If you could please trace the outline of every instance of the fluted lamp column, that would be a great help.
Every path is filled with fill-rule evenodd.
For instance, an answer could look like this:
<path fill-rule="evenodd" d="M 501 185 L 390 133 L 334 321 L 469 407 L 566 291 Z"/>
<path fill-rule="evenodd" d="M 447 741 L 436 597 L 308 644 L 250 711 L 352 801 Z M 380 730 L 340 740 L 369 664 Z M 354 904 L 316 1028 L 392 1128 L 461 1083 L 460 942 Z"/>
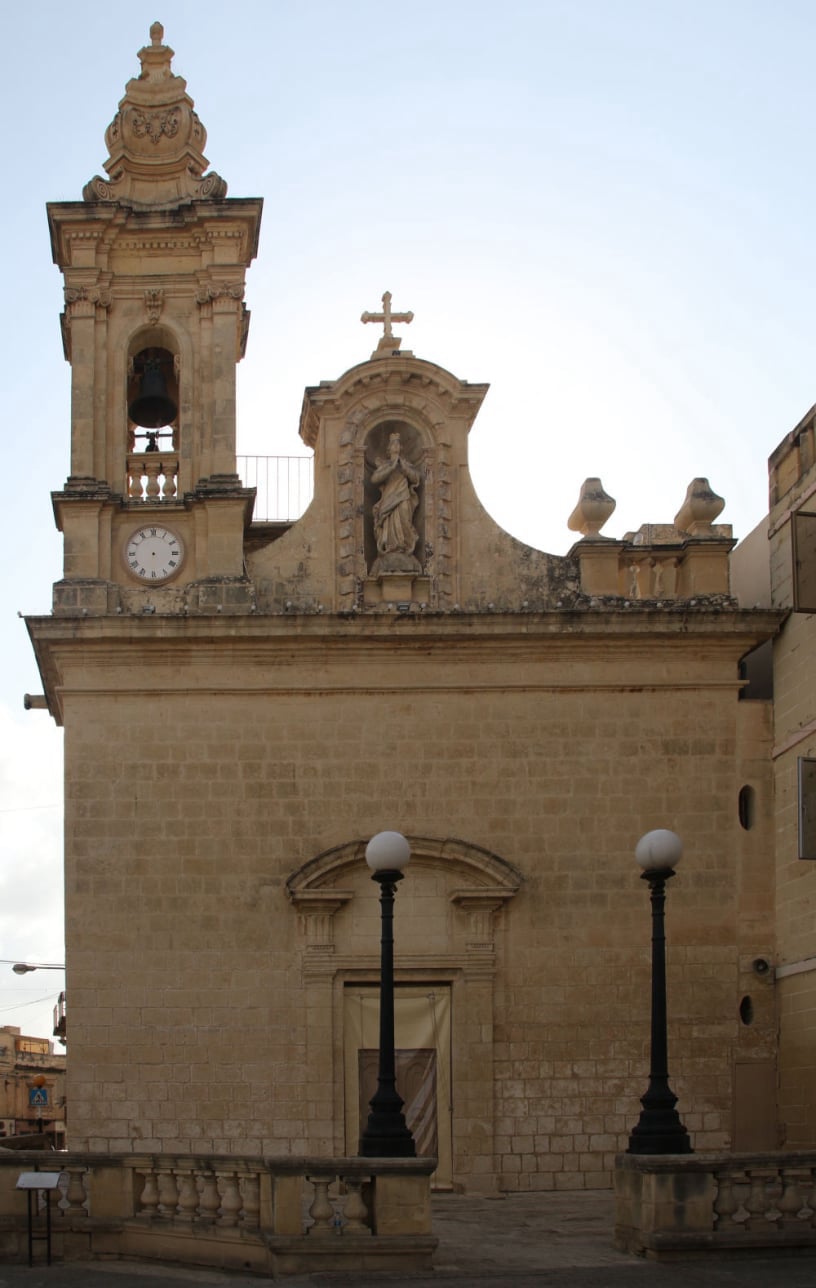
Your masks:
<path fill-rule="evenodd" d="M 652 917 L 651 1043 L 649 1085 L 641 1100 L 642 1109 L 639 1120 L 630 1135 L 627 1152 L 635 1154 L 687 1154 L 693 1152 L 688 1134 L 675 1108 L 677 1100 L 669 1085 L 668 1070 L 666 970 L 664 912 L 666 882 L 675 875 L 674 870 L 682 855 L 683 850 L 681 838 L 668 829 L 658 829 L 645 834 L 636 845 L 635 858 L 643 869 L 641 876 L 649 885 Z"/>
<path fill-rule="evenodd" d="M 381 960 L 378 1082 L 377 1089 L 370 1102 L 370 1112 L 367 1124 L 361 1135 L 359 1153 L 367 1157 L 415 1157 L 416 1151 L 413 1136 L 406 1124 L 403 1109 L 404 1102 L 397 1092 L 395 1070 L 393 933 L 394 898 L 396 887 L 410 858 L 410 847 L 405 837 L 395 831 L 384 831 L 374 836 L 367 845 L 366 858 L 372 877 L 380 886 L 381 928 Z"/>

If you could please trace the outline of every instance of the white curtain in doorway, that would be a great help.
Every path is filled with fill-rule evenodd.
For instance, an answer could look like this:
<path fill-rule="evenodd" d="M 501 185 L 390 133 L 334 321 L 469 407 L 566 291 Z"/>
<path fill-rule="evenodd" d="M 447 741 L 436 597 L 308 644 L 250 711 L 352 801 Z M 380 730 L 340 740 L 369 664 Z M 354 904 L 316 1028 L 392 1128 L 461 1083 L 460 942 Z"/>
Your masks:
<path fill-rule="evenodd" d="M 449 985 L 397 985 L 395 989 L 395 1046 L 397 1053 L 397 1089 L 405 1101 L 406 1119 L 414 1134 L 419 1153 L 437 1151 L 438 1165 L 432 1181 L 436 1188 L 450 1187 L 452 1174 L 451 1016 L 451 998 Z M 377 985 L 347 985 L 344 991 L 344 1052 L 346 1149 L 349 1154 L 357 1154 L 361 1126 L 365 1121 L 368 1100 L 376 1087 L 377 1056 L 379 1040 L 379 990 Z"/>

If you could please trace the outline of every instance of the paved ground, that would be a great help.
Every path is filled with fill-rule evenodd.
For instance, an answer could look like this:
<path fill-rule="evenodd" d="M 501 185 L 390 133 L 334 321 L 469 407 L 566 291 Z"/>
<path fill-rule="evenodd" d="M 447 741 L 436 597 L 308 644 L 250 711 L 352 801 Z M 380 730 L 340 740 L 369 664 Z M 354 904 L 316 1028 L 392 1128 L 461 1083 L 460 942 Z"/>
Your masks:
<path fill-rule="evenodd" d="M 608 1191 L 582 1194 L 517 1195 L 495 1200 L 445 1195 L 434 1200 L 434 1229 L 440 1240 L 433 1273 L 361 1275 L 320 1273 L 274 1280 L 215 1272 L 117 1263 L 13 1267 L 0 1264 L 0 1288 L 184 1288 L 194 1283 L 204 1288 L 246 1288 L 274 1282 L 276 1288 L 447 1288 L 447 1284 L 476 1288 L 507 1284 L 508 1288 L 793 1288 L 816 1288 L 816 1252 L 803 1256 L 717 1258 L 709 1256 L 697 1260 L 658 1265 L 616 1252 L 611 1246 L 612 1198 Z"/>

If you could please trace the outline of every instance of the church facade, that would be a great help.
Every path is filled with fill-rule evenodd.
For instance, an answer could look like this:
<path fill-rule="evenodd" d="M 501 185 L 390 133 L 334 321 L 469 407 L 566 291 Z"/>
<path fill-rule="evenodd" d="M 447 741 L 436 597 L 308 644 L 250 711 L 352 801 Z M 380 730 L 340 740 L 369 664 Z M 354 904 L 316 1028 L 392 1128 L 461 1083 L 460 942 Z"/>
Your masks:
<path fill-rule="evenodd" d="M 27 619 L 51 715 L 65 730 L 69 1146 L 76 1149 L 149 1152 L 354 1155 L 376 1060 L 380 921 L 376 890 L 363 856 L 368 838 L 386 828 L 404 833 L 413 853 L 396 898 L 396 1040 L 400 1086 L 419 1151 L 438 1156 L 437 1185 L 484 1191 L 604 1186 L 636 1120 L 649 1069 L 649 910 L 632 851 L 643 832 L 667 826 L 681 834 L 686 853 L 668 897 L 671 1078 L 695 1149 L 772 1148 L 779 1140 L 776 991 L 755 965 L 775 957 L 774 703 L 747 689 L 739 665 L 779 632 L 781 600 L 743 608 L 730 583 L 731 533 L 705 480 L 694 480 L 673 521 L 650 522 L 619 540 L 600 535 L 612 507 L 598 480 L 588 480 L 570 521 L 577 542 L 563 558 L 525 547 L 496 526 L 478 502 L 467 468 L 467 437 L 486 390 L 403 348 L 386 292 L 375 350 L 345 374 L 305 390 L 299 434 L 314 453 L 314 501 L 294 525 L 255 523 L 252 492 L 236 474 L 235 369 L 248 341 L 245 275 L 257 251 L 262 202 L 232 197 L 204 159 L 205 133 L 157 23 L 107 135 L 107 177 L 88 182 L 82 200 L 49 205 L 53 253 L 65 280 L 64 347 L 72 369 L 71 474 L 53 502 L 66 553 L 50 616 Z"/>

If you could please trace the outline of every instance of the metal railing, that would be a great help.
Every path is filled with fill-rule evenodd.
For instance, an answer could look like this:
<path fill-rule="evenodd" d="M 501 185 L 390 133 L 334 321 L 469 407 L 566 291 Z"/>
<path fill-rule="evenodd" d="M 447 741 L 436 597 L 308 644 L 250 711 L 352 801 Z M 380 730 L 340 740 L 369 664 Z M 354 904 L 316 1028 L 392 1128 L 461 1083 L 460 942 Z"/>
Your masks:
<path fill-rule="evenodd" d="M 303 514 L 311 501 L 313 493 L 313 456 L 258 456 L 238 455 L 237 460 L 237 470 L 245 486 L 258 489 L 253 517 L 257 522 L 285 522 L 295 520 Z"/>

